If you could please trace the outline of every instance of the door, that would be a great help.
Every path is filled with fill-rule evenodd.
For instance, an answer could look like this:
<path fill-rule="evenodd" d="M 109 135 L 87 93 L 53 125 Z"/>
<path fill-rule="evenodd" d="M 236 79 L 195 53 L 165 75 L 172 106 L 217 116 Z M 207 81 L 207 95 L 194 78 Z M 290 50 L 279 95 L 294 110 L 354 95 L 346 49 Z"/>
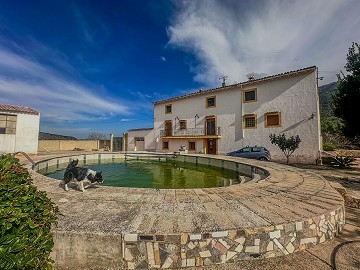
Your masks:
<path fill-rule="evenodd" d="M 172 121 L 170 120 L 166 121 L 165 122 L 165 126 L 164 128 L 165 132 L 165 136 L 172 136 Z"/>
<path fill-rule="evenodd" d="M 138 151 L 143 151 L 145 150 L 145 146 L 144 139 L 143 137 L 138 137 L 140 138 L 135 138 L 135 149 L 133 150 Z"/>
<path fill-rule="evenodd" d="M 217 143 L 216 139 L 207 139 L 207 154 L 215 154 L 213 155 L 217 154 Z"/>
<path fill-rule="evenodd" d="M 207 118 L 206 121 L 206 135 L 216 135 L 216 123 L 215 118 L 211 117 L 213 118 Z"/>

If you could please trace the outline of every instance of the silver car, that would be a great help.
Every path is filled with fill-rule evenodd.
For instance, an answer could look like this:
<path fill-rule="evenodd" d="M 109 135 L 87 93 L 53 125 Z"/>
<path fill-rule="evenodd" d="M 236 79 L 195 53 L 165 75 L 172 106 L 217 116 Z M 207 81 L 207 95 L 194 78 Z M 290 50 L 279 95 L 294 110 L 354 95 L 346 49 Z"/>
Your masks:
<path fill-rule="evenodd" d="M 231 152 L 227 153 L 228 156 L 232 156 L 248 158 L 261 160 L 263 161 L 267 161 L 271 160 L 271 156 L 269 151 L 264 147 L 259 147 L 257 146 L 251 147 L 247 146 L 249 147 L 245 147 L 236 151 Z"/>

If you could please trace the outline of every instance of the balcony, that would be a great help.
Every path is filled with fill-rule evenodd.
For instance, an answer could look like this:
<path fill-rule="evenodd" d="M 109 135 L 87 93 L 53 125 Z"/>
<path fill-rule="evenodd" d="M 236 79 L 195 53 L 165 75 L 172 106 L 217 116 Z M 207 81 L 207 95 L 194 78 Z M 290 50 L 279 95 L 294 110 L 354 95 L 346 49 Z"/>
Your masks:
<path fill-rule="evenodd" d="M 219 138 L 220 136 L 220 127 L 216 128 L 210 128 L 210 127 L 207 129 L 201 128 L 197 128 L 177 129 L 170 129 L 160 130 L 160 137 L 165 138 Z"/>

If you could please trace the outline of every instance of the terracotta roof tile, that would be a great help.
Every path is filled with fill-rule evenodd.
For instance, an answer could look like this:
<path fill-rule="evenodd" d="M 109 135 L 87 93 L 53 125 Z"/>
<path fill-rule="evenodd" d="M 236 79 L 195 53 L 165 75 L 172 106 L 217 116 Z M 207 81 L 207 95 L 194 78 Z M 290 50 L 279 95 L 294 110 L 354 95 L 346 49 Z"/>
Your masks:
<path fill-rule="evenodd" d="M 154 105 L 169 102 L 187 98 L 190 97 L 207 94 L 221 91 L 226 90 L 242 85 L 244 86 L 249 85 L 256 83 L 274 79 L 283 77 L 296 74 L 298 73 L 307 72 L 312 70 L 316 70 L 316 66 L 312 66 L 300 69 L 286 72 L 261 78 L 259 79 L 254 79 L 239 83 L 225 86 L 226 87 L 221 87 L 205 90 L 200 90 L 196 92 L 184 95 L 166 99 L 158 101 L 153 102 Z"/>
<path fill-rule="evenodd" d="M 27 107 L 14 105 L 6 104 L 0 104 L 0 111 L 13 112 L 29 114 L 39 115 L 39 112 L 31 108 Z"/>

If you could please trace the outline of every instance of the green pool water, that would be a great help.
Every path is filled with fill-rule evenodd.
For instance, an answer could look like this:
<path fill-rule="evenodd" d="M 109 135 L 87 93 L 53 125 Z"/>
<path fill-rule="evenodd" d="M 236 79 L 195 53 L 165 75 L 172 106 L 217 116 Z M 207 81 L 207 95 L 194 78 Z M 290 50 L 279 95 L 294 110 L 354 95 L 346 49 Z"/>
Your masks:
<path fill-rule="evenodd" d="M 170 161 L 136 160 L 118 161 L 107 163 L 101 163 L 85 165 L 79 165 L 98 171 L 102 171 L 104 182 L 102 185 L 109 186 L 126 187 L 147 188 L 170 189 L 180 189 L 220 187 L 247 182 L 248 178 L 235 171 L 224 169 L 203 165 L 184 162 Z M 43 170 L 38 172 L 56 179 L 63 179 L 65 169 L 58 169 L 49 167 L 46 171 Z M 65 164 L 59 167 L 67 166 Z"/>

